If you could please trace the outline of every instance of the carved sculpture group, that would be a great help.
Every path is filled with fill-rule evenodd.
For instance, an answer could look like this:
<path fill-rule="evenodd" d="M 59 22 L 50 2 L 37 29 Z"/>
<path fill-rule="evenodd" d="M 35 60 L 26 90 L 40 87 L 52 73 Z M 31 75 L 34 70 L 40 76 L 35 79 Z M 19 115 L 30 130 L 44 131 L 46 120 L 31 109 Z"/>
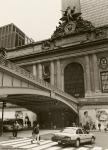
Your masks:
<path fill-rule="evenodd" d="M 63 17 L 60 19 L 59 24 L 56 28 L 56 29 L 53 34 L 51 38 L 52 39 L 54 39 L 58 37 L 61 37 L 65 35 L 74 33 L 83 31 L 92 30 L 95 28 L 90 21 L 85 20 L 81 17 L 81 13 L 77 13 L 75 12 L 76 8 L 74 6 L 72 10 L 70 7 L 66 7 L 68 8 L 64 11 L 63 12 Z"/>

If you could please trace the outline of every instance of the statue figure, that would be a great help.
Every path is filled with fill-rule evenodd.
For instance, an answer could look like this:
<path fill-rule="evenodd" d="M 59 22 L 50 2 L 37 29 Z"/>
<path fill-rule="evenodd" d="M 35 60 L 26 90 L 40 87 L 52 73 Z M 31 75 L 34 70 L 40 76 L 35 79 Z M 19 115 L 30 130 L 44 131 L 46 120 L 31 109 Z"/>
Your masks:
<path fill-rule="evenodd" d="M 66 12 L 68 22 L 71 20 L 73 20 L 73 15 L 75 11 L 75 5 L 72 10 L 70 7 L 67 7 Z"/>
<path fill-rule="evenodd" d="M 72 10 L 70 7 L 69 5 L 65 11 L 62 12 L 64 12 L 63 16 L 60 20 L 68 22 L 71 20 L 74 20 L 73 16 L 75 12 L 76 7 L 74 6 Z"/>

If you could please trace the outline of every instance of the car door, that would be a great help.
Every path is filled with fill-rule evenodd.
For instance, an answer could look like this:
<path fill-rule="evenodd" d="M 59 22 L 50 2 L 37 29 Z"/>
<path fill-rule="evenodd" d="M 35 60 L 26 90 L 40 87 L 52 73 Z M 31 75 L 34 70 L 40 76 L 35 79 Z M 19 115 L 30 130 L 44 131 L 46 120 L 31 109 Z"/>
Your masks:
<path fill-rule="evenodd" d="M 86 130 L 82 129 L 83 132 L 85 137 L 85 142 L 87 142 L 91 141 L 91 136 Z"/>
<path fill-rule="evenodd" d="M 86 138 L 82 130 L 80 129 L 79 128 L 76 132 L 76 135 L 77 133 L 80 139 L 80 143 L 84 143 L 86 139 Z"/>

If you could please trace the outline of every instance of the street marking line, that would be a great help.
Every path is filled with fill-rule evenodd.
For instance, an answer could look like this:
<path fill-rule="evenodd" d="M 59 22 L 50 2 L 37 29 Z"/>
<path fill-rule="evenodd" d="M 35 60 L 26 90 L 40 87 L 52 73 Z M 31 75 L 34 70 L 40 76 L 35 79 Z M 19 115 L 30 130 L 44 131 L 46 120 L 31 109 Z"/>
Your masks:
<path fill-rule="evenodd" d="M 81 147 L 76 150 L 86 150 L 90 149 L 85 147 Z"/>
<path fill-rule="evenodd" d="M 91 145 L 83 145 L 88 148 L 93 148 L 95 146 Z"/>
<path fill-rule="evenodd" d="M 6 146 L 11 145 L 15 145 L 20 143 L 24 143 L 30 141 L 30 139 L 25 139 L 27 140 L 18 141 L 14 142 L 14 141 L 10 143 L 4 143 L 0 145 Z"/>
<path fill-rule="evenodd" d="M 75 148 L 69 147 L 67 148 L 61 148 L 64 150 L 75 150 Z"/>
<path fill-rule="evenodd" d="M 51 142 L 53 143 L 49 143 L 44 145 L 40 145 L 37 147 L 31 148 L 31 150 L 40 150 L 48 148 L 51 146 L 57 145 L 57 143 L 55 142 Z"/>
<path fill-rule="evenodd" d="M 31 148 L 39 146 L 37 143 L 33 143 L 35 144 L 31 144 L 28 146 L 29 145 L 23 146 L 19 146 L 19 148 Z M 50 143 L 51 143 L 51 141 L 47 140 L 49 141 L 45 141 L 39 143 L 43 145 L 45 144 Z"/>
<path fill-rule="evenodd" d="M 20 139 L 8 140 L 0 142 L 0 144 L 13 142 L 14 141 L 21 141 L 27 139 L 31 139 L 29 138 L 24 138 Z"/>
<path fill-rule="evenodd" d="M 44 150 L 59 150 L 63 147 L 55 146 L 53 147 L 51 147 Z"/>
<path fill-rule="evenodd" d="M 90 150 L 102 150 L 104 148 L 100 147 L 95 147 Z"/>
<path fill-rule="evenodd" d="M 18 148 L 20 146 L 26 146 L 31 144 L 31 141 L 27 141 L 27 142 L 15 144 L 16 145 L 12 145 L 13 148 Z"/>
<path fill-rule="evenodd" d="M 23 142 L 21 142 L 17 144 L 11 146 L 15 148 L 16 146 L 17 148 L 23 146 L 31 145 L 31 138 L 29 141 L 25 142 L 21 143 Z M 40 142 L 43 142 L 43 140 L 40 140 Z M 36 143 L 35 142 L 35 144 L 36 144 Z M 33 144 L 32 143 L 32 145 L 33 145 Z"/>

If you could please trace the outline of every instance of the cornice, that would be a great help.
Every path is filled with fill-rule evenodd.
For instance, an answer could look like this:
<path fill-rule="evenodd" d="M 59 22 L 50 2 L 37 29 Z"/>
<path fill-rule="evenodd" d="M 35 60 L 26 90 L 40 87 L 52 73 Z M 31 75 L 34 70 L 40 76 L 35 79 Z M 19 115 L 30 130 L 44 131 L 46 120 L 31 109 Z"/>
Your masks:
<path fill-rule="evenodd" d="M 23 56 L 12 58 L 9 60 L 16 61 L 20 61 L 22 62 L 18 64 L 28 64 L 40 61 L 43 62 L 41 61 L 46 61 L 46 59 L 48 60 L 47 61 L 51 59 L 55 60 L 59 58 L 62 59 L 74 56 L 74 57 L 77 56 L 85 55 L 90 54 L 102 52 L 107 50 L 107 46 L 104 45 L 107 44 L 108 44 L 108 39 L 100 39 L 102 40 L 88 42 L 86 43 L 82 43 L 75 45 L 63 47 L 55 49 L 49 51 L 49 50 L 37 53 L 35 53 Z M 99 47 L 101 44 L 101 48 L 98 48 L 98 50 L 95 48 L 93 50 L 93 47 L 97 46 Z M 28 59 L 32 59 L 28 61 L 30 62 L 24 62 L 24 63 L 21 61 L 26 60 Z M 38 57 L 38 59 L 34 61 L 33 59 L 35 58 Z M 46 58 L 44 57 L 48 57 Z"/>

